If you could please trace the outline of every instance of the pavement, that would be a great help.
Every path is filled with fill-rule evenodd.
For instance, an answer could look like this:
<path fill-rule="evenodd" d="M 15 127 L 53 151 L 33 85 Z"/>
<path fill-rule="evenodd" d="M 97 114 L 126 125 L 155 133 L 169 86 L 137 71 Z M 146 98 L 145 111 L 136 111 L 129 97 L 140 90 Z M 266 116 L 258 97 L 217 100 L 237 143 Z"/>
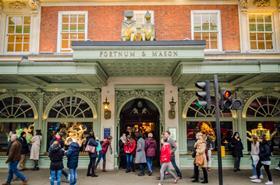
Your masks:
<path fill-rule="evenodd" d="M 97 171 L 99 177 L 95 178 L 86 176 L 86 170 L 78 170 L 78 181 L 77 185 L 87 185 L 91 184 L 96 185 L 157 185 L 159 181 L 156 179 L 159 175 L 159 170 L 156 170 L 152 176 L 146 176 L 140 177 L 135 173 L 126 173 L 122 170 L 105 172 Z M 226 169 L 223 170 L 224 180 L 224 185 L 254 185 L 254 183 L 251 183 L 248 177 L 251 175 L 249 170 L 242 170 L 239 172 L 233 172 L 232 170 Z M 45 169 L 38 170 L 40 171 L 35 171 L 27 170 L 23 172 L 29 179 L 28 184 L 31 185 L 49 185 L 49 170 Z M 201 183 L 192 183 L 190 177 L 192 174 L 192 170 L 183 170 L 183 179 L 178 181 L 177 185 L 182 185 L 191 184 L 196 185 Z M 218 181 L 217 170 L 211 170 L 209 174 L 209 185 L 218 185 Z M 273 177 L 274 185 L 280 185 L 280 172 L 273 169 L 272 172 Z M 4 183 L 6 178 L 7 173 L 7 169 L 0 169 L 0 184 Z M 169 178 L 162 184 L 166 185 L 173 184 L 173 179 Z M 21 181 L 13 181 L 12 184 L 15 185 L 21 185 Z M 266 175 L 265 177 L 262 184 L 267 181 Z M 68 183 L 62 182 L 62 185 L 70 184 Z M 64 179 L 64 177 L 61 178 Z"/>

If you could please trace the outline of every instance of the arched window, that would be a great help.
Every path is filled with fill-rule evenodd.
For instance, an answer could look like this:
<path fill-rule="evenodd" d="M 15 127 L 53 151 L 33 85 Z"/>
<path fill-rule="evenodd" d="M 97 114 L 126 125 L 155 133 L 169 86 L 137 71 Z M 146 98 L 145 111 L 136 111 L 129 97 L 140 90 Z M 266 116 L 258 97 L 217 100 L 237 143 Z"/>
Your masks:
<path fill-rule="evenodd" d="M 210 110 L 206 110 L 205 108 L 201 106 L 197 103 L 197 99 L 195 99 L 189 106 L 187 109 L 186 116 L 187 132 L 186 130 L 187 138 L 187 145 L 188 151 L 192 151 L 195 141 L 195 134 L 198 128 L 199 123 L 204 122 L 210 123 L 210 126 L 215 130 L 216 126 L 215 121 L 215 114 L 216 106 L 212 105 Z M 226 146 L 226 150 L 227 148 L 227 142 L 230 138 L 232 134 L 233 125 L 232 122 L 233 120 L 231 111 L 221 111 L 221 121 L 220 119 L 221 126 L 222 140 L 222 144 Z M 213 148 L 216 149 L 216 145 L 217 144 L 213 143 Z"/>
<path fill-rule="evenodd" d="M 9 96 L 11 97 L 4 96 L 6 97 L 0 98 L 0 154 L 5 155 L 6 155 L 7 150 L 8 146 L 9 136 L 11 132 L 17 132 L 19 135 L 22 131 L 29 132 L 27 135 L 28 135 L 27 140 L 29 142 L 32 136 L 34 122 L 37 115 L 34 111 L 34 105 L 32 106 L 27 99 L 28 98 L 25 99 L 20 96 Z"/>
<path fill-rule="evenodd" d="M 86 130 L 82 133 L 86 133 L 93 130 L 93 126 L 94 114 L 92 107 L 90 105 L 89 101 L 77 96 L 69 96 L 60 98 L 53 103 L 52 104 L 49 110 L 47 119 L 48 131 L 48 136 L 47 149 L 50 143 L 53 139 L 55 134 L 59 133 L 62 137 L 62 139 L 67 139 L 68 136 L 70 136 L 70 133 L 76 137 L 80 130 Z M 81 136 L 85 139 L 85 134 Z"/>
<path fill-rule="evenodd" d="M 248 133 L 251 133 L 253 129 L 259 128 L 258 127 L 258 125 L 262 125 L 264 129 L 268 129 L 271 135 L 271 143 L 272 147 L 271 148 L 274 154 L 279 154 L 280 152 L 280 96 L 265 95 L 261 95 L 252 99 L 248 104 L 246 112 L 246 124 Z M 248 150 L 250 150 L 250 144 L 248 141 Z"/>

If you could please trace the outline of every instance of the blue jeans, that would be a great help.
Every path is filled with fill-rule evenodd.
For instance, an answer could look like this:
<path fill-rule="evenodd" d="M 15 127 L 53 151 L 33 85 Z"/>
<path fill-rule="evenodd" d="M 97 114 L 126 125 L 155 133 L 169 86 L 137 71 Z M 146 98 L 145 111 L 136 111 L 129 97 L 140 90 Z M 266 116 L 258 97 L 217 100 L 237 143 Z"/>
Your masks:
<path fill-rule="evenodd" d="M 77 169 L 69 169 L 70 179 L 70 185 L 76 185 L 77 181 Z"/>
<path fill-rule="evenodd" d="M 146 157 L 147 163 L 147 167 L 149 172 L 152 172 L 153 170 L 153 157 Z"/>
<path fill-rule="evenodd" d="M 9 170 L 8 174 L 7 183 L 10 184 L 13 178 L 13 174 L 14 174 L 20 179 L 23 181 L 27 180 L 27 178 L 20 172 L 19 172 L 17 168 L 19 161 L 11 161 L 13 162 L 9 162 Z"/>
<path fill-rule="evenodd" d="M 103 162 L 106 162 L 106 154 L 104 154 L 100 152 L 98 156 L 98 159 L 96 163 L 96 168 L 101 160 L 102 158 Z"/>
<path fill-rule="evenodd" d="M 60 185 L 61 184 L 61 180 L 62 170 L 56 170 L 58 171 L 54 170 L 51 170 L 50 174 L 51 172 L 51 177 L 50 184 L 53 185 L 54 185 L 54 181 L 56 180 L 57 181 L 57 185 Z"/>
<path fill-rule="evenodd" d="M 126 154 L 127 168 L 127 170 L 132 170 L 133 160 L 133 155 L 131 154 Z"/>
<path fill-rule="evenodd" d="M 254 165 L 254 163 L 253 159 L 251 156 L 252 164 L 252 174 L 253 176 L 257 176 L 256 165 L 258 164 Z M 263 175 L 262 170 L 260 171 L 261 175 Z"/>

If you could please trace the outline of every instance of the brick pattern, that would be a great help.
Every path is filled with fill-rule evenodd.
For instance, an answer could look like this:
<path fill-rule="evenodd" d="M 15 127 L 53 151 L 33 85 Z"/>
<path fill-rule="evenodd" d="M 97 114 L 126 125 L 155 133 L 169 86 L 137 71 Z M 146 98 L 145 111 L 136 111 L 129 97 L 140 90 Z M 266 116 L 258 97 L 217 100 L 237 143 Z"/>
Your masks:
<path fill-rule="evenodd" d="M 40 52 L 56 52 L 57 48 L 58 15 L 58 11 L 88 11 L 88 39 L 98 41 L 120 41 L 121 25 L 123 17 L 123 12 L 126 10 L 154 10 L 156 32 L 156 40 L 182 40 L 187 38 L 191 39 L 191 10 L 221 10 L 223 50 L 240 50 L 238 14 L 238 9 L 237 5 L 211 5 L 207 6 L 203 5 L 193 5 L 187 6 L 109 6 L 87 7 L 83 6 L 79 7 L 42 7 L 41 27 L 40 38 Z"/>

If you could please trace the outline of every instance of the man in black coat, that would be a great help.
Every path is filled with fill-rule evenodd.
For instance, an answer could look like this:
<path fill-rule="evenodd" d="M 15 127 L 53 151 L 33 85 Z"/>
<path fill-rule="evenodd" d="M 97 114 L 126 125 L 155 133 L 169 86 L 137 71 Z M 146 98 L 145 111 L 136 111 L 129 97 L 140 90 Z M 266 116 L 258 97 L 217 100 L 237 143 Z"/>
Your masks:
<path fill-rule="evenodd" d="M 26 138 L 26 132 L 22 132 L 20 137 L 19 140 L 22 146 L 21 151 L 21 158 L 19 163 L 20 167 L 20 170 L 25 170 L 25 162 L 26 156 L 29 152 L 29 148 Z"/>

